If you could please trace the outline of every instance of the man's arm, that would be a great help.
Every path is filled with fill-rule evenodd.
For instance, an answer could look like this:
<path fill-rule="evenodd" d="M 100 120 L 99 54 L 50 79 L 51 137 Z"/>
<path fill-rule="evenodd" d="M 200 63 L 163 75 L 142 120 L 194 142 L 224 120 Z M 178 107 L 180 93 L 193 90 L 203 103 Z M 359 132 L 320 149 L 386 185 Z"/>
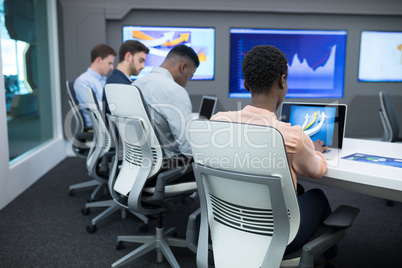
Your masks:
<path fill-rule="evenodd" d="M 170 106 L 167 110 L 166 116 L 173 136 L 178 145 L 178 148 L 181 153 L 186 156 L 191 157 L 192 155 L 191 147 L 190 143 L 187 139 L 188 135 L 187 131 L 190 124 L 192 120 L 192 107 L 191 102 L 186 91 L 185 94 L 177 95 L 174 103 L 170 104 Z"/>
<path fill-rule="evenodd" d="M 327 168 L 327 163 L 325 158 L 322 153 L 315 150 L 314 144 L 309 136 L 307 135 L 299 128 L 300 134 L 299 133 L 300 140 L 299 138 L 296 144 L 296 150 L 293 157 L 293 161 L 292 165 L 295 172 L 303 176 L 306 176 L 314 178 L 321 178 L 326 170 Z"/>

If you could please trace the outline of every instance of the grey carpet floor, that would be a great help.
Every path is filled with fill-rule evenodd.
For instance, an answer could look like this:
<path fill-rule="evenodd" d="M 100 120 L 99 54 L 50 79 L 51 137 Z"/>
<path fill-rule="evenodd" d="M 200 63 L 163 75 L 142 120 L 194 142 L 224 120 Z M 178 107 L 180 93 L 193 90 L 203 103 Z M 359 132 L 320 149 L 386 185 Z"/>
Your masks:
<path fill-rule="evenodd" d="M 115 250 L 115 244 L 117 235 L 125 235 L 138 234 L 135 229 L 142 223 L 130 213 L 126 220 L 121 219 L 120 214 L 116 213 L 98 224 L 96 232 L 91 234 L 86 231 L 86 227 L 96 215 L 104 210 L 100 208 L 93 208 L 88 216 L 83 216 L 80 211 L 89 197 L 92 190 L 76 190 L 74 196 L 68 196 L 68 185 L 91 179 L 86 175 L 85 160 L 72 157 L 66 159 L 45 175 L 26 191 L 0 211 L 0 267 L 108 267 L 114 262 L 136 248 L 138 244 L 126 243 L 124 250 Z M 397 203 L 392 207 L 387 207 L 384 200 L 347 191 L 300 182 L 307 189 L 318 187 L 324 190 L 333 208 L 341 204 L 346 204 L 359 207 L 361 211 L 353 226 L 348 230 L 346 236 L 339 244 L 339 251 L 338 260 L 341 268 L 370 267 L 401 267 L 402 261 L 402 203 Z M 197 209 L 199 203 L 195 202 L 192 206 L 181 205 L 174 211 L 165 215 L 165 227 L 177 226 L 177 237 L 184 237 L 188 215 Z M 124 267 L 170 267 L 166 261 L 160 264 L 156 264 L 156 252 L 151 252 Z M 187 249 L 172 248 L 174 253 L 181 267 L 195 267 L 195 254 Z M 155 220 L 151 219 L 149 233 L 154 232 Z"/>

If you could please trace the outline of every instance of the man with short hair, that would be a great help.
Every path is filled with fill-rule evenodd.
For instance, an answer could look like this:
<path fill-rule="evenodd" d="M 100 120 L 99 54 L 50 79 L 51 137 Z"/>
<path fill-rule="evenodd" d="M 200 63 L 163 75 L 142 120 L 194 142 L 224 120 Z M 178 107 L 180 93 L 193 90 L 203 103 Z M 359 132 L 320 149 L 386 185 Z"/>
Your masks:
<path fill-rule="evenodd" d="M 299 190 L 300 186 L 297 182 L 297 174 L 318 179 L 322 177 L 327 168 L 327 162 L 322 153 L 326 148 L 320 140 L 313 142 L 308 135 L 303 132 L 300 126 L 292 126 L 277 119 L 275 113 L 284 100 L 288 90 L 288 62 L 283 52 L 274 46 L 266 45 L 260 45 L 252 48 L 245 56 L 242 63 L 242 69 L 245 87 L 251 94 L 251 103 L 239 111 L 225 112 L 220 112 L 210 118 L 211 120 L 235 122 L 250 124 L 271 126 L 276 128 L 282 134 L 288 156 L 288 160 L 295 187 Z M 285 253 L 289 254 L 299 249 L 307 243 L 319 226 L 332 212 L 327 198 L 321 189 L 311 189 L 306 192 L 298 191 L 298 201 L 301 214 L 300 228 L 296 237 L 288 246 Z M 336 257 L 338 250 L 336 244 L 323 253 L 326 260 L 325 267 L 337 268 Z"/>
<path fill-rule="evenodd" d="M 89 87 L 93 90 L 96 96 L 97 100 L 102 110 L 102 102 L 103 88 L 106 82 L 106 75 L 113 69 L 113 65 L 116 54 L 113 48 L 105 44 L 98 44 L 92 48 L 91 53 L 91 63 L 86 72 L 82 73 L 75 81 L 73 87 L 79 104 L 85 106 L 88 101 L 86 88 Z M 84 113 L 85 123 L 86 127 L 91 127 L 92 125 L 90 118 L 88 114 Z"/>
<path fill-rule="evenodd" d="M 149 108 L 156 132 L 163 147 L 166 157 L 171 158 L 181 155 L 188 157 L 192 157 L 191 147 L 189 142 L 186 137 L 186 129 L 189 123 L 192 119 L 192 105 L 188 94 L 184 87 L 186 87 L 187 83 L 194 74 L 200 63 L 197 55 L 192 48 L 185 45 L 179 45 L 170 50 L 164 61 L 160 67 L 154 67 L 150 73 L 145 76 L 138 79 L 131 84 L 139 88 Z"/>
<path fill-rule="evenodd" d="M 133 82 L 130 78 L 131 75 L 138 75 L 145 66 L 145 62 L 149 49 L 145 45 L 138 41 L 134 40 L 128 40 L 120 46 L 119 53 L 119 62 L 117 66 L 107 80 L 106 84 L 114 83 L 125 84 L 130 84 Z M 110 112 L 107 101 L 106 96 L 103 89 L 103 96 L 104 110 L 105 114 L 110 114 Z"/>

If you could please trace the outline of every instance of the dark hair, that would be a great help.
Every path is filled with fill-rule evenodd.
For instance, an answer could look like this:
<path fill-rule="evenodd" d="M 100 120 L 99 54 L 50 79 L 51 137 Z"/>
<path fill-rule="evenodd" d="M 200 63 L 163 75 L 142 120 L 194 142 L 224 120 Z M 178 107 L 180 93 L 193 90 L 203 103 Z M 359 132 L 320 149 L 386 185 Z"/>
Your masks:
<path fill-rule="evenodd" d="M 267 45 L 261 45 L 253 47 L 250 51 L 249 50 L 243 60 L 242 65 L 242 70 L 245 83 L 249 86 L 250 90 L 255 93 L 261 93 L 269 90 L 278 77 L 282 76 L 283 74 L 287 75 L 288 68 L 287 63 L 288 63 L 286 57 L 283 52 L 279 49 L 273 46 Z"/>
<path fill-rule="evenodd" d="M 138 53 L 139 52 L 143 52 L 146 54 L 150 53 L 149 52 L 149 50 L 145 45 L 138 41 L 134 40 L 127 40 L 120 46 L 119 53 L 119 62 L 122 62 L 127 52 L 129 52 L 132 54 Z"/>
<path fill-rule="evenodd" d="M 95 46 L 94 46 L 91 51 L 91 63 L 95 61 L 96 58 L 100 57 L 103 59 L 109 56 L 110 55 L 116 56 L 116 53 L 114 49 L 109 46 L 105 44 L 99 44 Z"/>
<path fill-rule="evenodd" d="M 200 64 L 198 56 L 192 48 L 185 45 L 178 45 L 171 49 L 166 58 L 169 58 L 175 56 L 184 57 L 190 59 L 198 69 L 199 64 Z"/>

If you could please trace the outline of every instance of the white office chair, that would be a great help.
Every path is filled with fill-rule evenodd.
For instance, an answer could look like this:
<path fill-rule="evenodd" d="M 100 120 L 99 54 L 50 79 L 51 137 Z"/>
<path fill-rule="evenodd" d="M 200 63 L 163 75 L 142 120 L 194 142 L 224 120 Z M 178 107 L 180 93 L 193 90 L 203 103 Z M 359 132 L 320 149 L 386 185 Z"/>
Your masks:
<path fill-rule="evenodd" d="M 113 167 L 109 182 L 109 188 L 114 200 L 123 207 L 135 212 L 147 215 L 157 215 L 158 219 L 155 236 L 118 236 L 116 245 L 117 249 L 122 248 L 122 241 L 128 242 L 143 243 L 143 245 L 121 259 L 112 264 L 112 267 L 118 267 L 154 249 L 157 251 L 157 261 L 162 263 L 164 255 L 172 267 L 180 267 L 169 246 L 188 247 L 188 241 L 167 236 L 173 232 L 174 228 L 170 229 L 165 232 L 162 219 L 162 213 L 172 210 L 178 202 L 188 203 L 192 201 L 191 195 L 196 191 L 196 181 L 175 183 L 176 180 L 192 172 L 191 165 L 173 167 L 168 169 L 162 165 L 164 157 L 163 152 L 150 120 L 146 105 L 138 88 L 130 85 L 116 84 L 106 84 L 105 91 L 111 113 L 109 117 L 110 129 L 118 128 L 118 136 L 112 131 L 111 133 L 116 145 L 116 152 L 118 152 L 120 143 L 116 139 L 120 139 L 123 146 L 123 153 L 121 169 L 117 175 L 117 170 Z M 116 155 L 114 165 L 118 165 L 118 155 Z"/>
<path fill-rule="evenodd" d="M 84 106 L 79 104 L 74 91 L 73 86 L 74 81 L 70 81 L 66 80 L 66 87 L 69 99 L 69 104 L 71 109 L 65 121 L 65 128 L 67 137 L 71 142 L 73 151 L 76 155 L 81 158 L 86 158 L 87 168 L 93 160 L 92 154 L 94 153 L 98 155 L 100 153 L 97 149 L 95 153 L 96 145 L 94 139 L 94 132 L 89 132 L 93 128 L 89 128 L 85 126 L 85 121 L 82 114 L 89 111 Z M 90 200 L 95 200 L 96 196 L 99 192 L 101 188 L 105 185 L 105 181 L 98 178 L 94 178 L 94 179 L 69 186 L 69 194 L 70 196 L 74 195 L 76 189 L 81 189 L 91 187 L 96 187 L 91 194 Z M 72 118 L 73 118 L 75 122 L 75 126 L 73 131 L 71 133 L 71 127 L 70 123 Z"/>
<path fill-rule="evenodd" d="M 334 224 L 334 219 L 327 219 L 327 224 L 333 227 L 327 230 L 320 236 L 304 246 L 299 254 L 290 256 L 283 261 L 286 247 L 295 237 L 298 231 L 300 222 L 300 214 L 296 195 L 284 145 L 282 136 L 275 128 L 262 126 L 203 120 L 195 120 L 190 127 L 190 137 L 194 159 L 193 166 L 200 198 L 201 210 L 201 223 L 197 254 L 197 267 L 208 267 L 208 250 L 209 233 L 211 238 L 215 267 L 299 267 L 314 267 L 314 259 L 342 239 L 345 233 L 345 228 L 349 227 L 358 213 L 358 209 L 347 207 L 342 207 L 329 217 L 340 213 L 336 217 L 340 224 Z"/>
<path fill-rule="evenodd" d="M 386 91 L 379 92 L 380 103 L 381 109 L 380 107 L 379 112 L 384 132 L 382 139 L 382 141 L 393 142 L 402 142 L 402 137 L 399 137 L 399 125 L 393 105 L 391 99 L 389 95 Z"/>
<path fill-rule="evenodd" d="M 107 183 L 110 175 L 107 173 L 108 167 L 101 173 L 102 165 L 109 165 L 114 154 L 114 152 L 110 152 L 110 150 L 113 145 L 109 131 L 105 123 L 103 114 L 100 108 L 94 92 L 91 88 L 86 87 L 88 100 L 86 111 L 90 117 L 94 132 L 94 146 L 92 152 L 88 157 L 86 163 L 88 174 L 98 182 L 99 182 L 98 188 L 106 187 L 107 190 Z M 112 199 L 106 200 L 86 203 L 84 208 L 80 211 L 84 215 L 89 215 L 89 208 L 102 207 L 108 208 L 91 220 L 91 224 L 86 227 L 86 230 L 90 233 L 94 233 L 97 228 L 97 223 L 117 211 L 122 211 L 122 218 L 126 217 L 126 210 L 120 206 Z M 145 216 L 135 212 L 134 215 L 144 222 L 146 227 L 148 223 L 148 218 Z M 102 160 L 106 157 L 106 161 Z"/>

